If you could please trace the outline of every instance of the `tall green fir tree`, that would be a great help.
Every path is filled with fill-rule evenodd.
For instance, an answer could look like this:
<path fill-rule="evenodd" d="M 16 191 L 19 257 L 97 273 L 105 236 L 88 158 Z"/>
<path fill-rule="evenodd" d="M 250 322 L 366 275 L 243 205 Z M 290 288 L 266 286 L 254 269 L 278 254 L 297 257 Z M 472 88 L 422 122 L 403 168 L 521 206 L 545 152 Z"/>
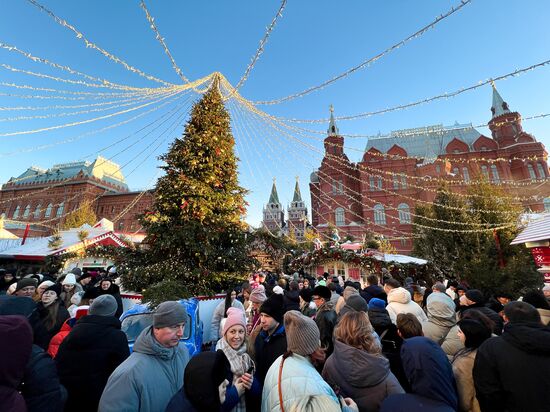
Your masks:
<path fill-rule="evenodd" d="M 244 197 L 247 192 L 238 182 L 237 158 L 234 152 L 234 140 L 230 126 L 230 117 L 224 106 L 216 81 L 194 106 L 182 137 L 175 140 L 166 154 L 161 157 L 165 174 L 158 180 L 155 195 L 154 208 L 142 217 L 142 223 L 147 233 L 147 250 L 135 253 L 133 258 L 122 269 L 123 285 L 128 289 L 142 292 L 145 301 L 157 303 L 167 300 L 220 292 L 230 284 L 242 280 L 253 263 L 247 252 L 247 226 L 242 219 L 247 210 Z"/>
<path fill-rule="evenodd" d="M 486 181 L 478 181 L 470 186 L 466 198 L 454 194 L 444 187 L 440 188 L 432 206 L 417 206 L 413 232 L 415 236 L 413 253 L 429 260 L 440 274 L 451 279 L 459 278 L 474 288 L 480 289 L 488 293 L 505 292 L 518 296 L 531 288 L 540 286 L 542 279 L 528 250 L 521 245 L 509 245 L 521 229 L 518 225 L 522 207 L 498 187 Z"/>

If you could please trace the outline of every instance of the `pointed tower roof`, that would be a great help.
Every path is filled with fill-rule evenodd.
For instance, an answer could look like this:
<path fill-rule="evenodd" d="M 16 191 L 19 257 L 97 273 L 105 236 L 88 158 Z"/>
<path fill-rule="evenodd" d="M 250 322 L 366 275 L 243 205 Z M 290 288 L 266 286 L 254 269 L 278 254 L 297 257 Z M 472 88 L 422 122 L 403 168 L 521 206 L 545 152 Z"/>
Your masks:
<path fill-rule="evenodd" d="M 335 136 L 339 134 L 339 131 L 336 125 L 334 117 L 334 109 L 332 103 L 330 106 L 330 119 L 329 126 L 327 132 L 329 136 Z"/>
<path fill-rule="evenodd" d="M 278 204 L 280 203 L 276 187 L 276 180 L 277 179 L 273 178 L 273 183 L 271 192 L 268 204 Z"/>
<path fill-rule="evenodd" d="M 294 191 L 293 202 L 302 202 L 301 194 L 298 181 L 299 179 L 297 175 L 296 178 L 296 182 Z"/>
<path fill-rule="evenodd" d="M 493 114 L 493 118 L 494 118 L 506 113 L 510 113 L 508 105 L 503 99 L 497 90 L 494 82 L 491 82 L 492 88 L 493 89 L 492 104 L 491 110 Z"/>

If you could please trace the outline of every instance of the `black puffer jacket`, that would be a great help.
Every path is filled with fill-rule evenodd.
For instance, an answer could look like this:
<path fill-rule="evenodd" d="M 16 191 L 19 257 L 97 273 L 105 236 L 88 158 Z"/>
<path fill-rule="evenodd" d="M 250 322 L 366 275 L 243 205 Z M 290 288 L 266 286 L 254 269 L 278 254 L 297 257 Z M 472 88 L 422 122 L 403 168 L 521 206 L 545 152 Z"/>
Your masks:
<path fill-rule="evenodd" d="M 361 290 L 363 291 L 360 291 L 361 296 L 367 301 L 367 303 L 373 298 L 378 298 L 383 300 L 387 303 L 387 296 L 383 288 L 379 285 L 371 285 Z"/>
<path fill-rule="evenodd" d="M 25 370 L 25 374 L 22 387 L 22 393 L 27 405 L 28 412 L 57 412 L 62 411 L 67 397 L 66 389 L 60 383 L 55 364 L 49 355 L 42 349 L 36 345 L 33 345 L 30 359 Z"/>
<path fill-rule="evenodd" d="M 48 314 L 48 308 L 44 306 L 42 302 L 37 303 L 37 310 L 40 318 L 46 329 L 47 335 L 48 345 L 51 340 L 60 330 L 63 324 L 70 316 L 67 310 L 61 301 L 58 299 L 57 303 L 52 303 L 52 305 L 57 304 L 59 305 L 55 324 L 50 328 L 47 327 L 44 322 Z"/>
<path fill-rule="evenodd" d="M 126 336 L 120 329 L 120 321 L 113 316 L 87 315 L 78 320 L 76 324 L 60 346 L 56 360 L 59 376 L 62 383 L 67 389 L 69 394 L 66 411 L 96 411 L 98 406 L 101 395 L 108 379 L 111 374 L 129 355 L 128 342 Z"/>
<path fill-rule="evenodd" d="M 530 322 L 506 323 L 502 336 L 488 339 L 479 348 L 476 355 L 473 371 L 473 375 L 477 398 L 483 412 L 504 411 L 520 411 L 541 412 L 549 410 L 550 400 L 550 328 L 546 327 L 539 323 Z"/>

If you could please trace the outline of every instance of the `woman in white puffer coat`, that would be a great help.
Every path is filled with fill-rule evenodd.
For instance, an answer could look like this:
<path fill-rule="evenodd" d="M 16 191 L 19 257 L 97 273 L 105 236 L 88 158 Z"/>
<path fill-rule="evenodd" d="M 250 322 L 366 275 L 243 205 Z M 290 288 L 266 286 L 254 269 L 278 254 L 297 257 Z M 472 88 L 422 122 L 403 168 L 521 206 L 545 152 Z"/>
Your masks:
<path fill-rule="evenodd" d="M 397 315 L 401 313 L 409 313 L 414 314 L 421 323 L 427 321 L 428 319 L 421 307 L 411 299 L 410 293 L 405 289 L 401 287 L 393 288 L 386 283 L 385 289 L 386 289 L 388 304 L 386 308 L 390 316 L 392 323 L 396 324 Z"/>

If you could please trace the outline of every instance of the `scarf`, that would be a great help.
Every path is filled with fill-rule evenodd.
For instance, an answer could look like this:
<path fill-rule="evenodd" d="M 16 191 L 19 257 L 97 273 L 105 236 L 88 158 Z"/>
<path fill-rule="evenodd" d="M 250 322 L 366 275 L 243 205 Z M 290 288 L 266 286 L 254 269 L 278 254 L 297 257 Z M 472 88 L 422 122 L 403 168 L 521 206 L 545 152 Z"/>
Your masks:
<path fill-rule="evenodd" d="M 216 350 L 221 349 L 224 353 L 229 361 L 231 367 L 231 371 L 233 375 L 233 386 L 237 381 L 251 366 L 255 366 L 253 362 L 246 350 L 246 343 L 243 343 L 240 348 L 236 350 L 231 347 L 223 336 L 216 345 Z M 239 402 L 232 410 L 232 412 L 246 412 L 246 406 L 245 398 L 244 394 L 240 398 Z"/>

